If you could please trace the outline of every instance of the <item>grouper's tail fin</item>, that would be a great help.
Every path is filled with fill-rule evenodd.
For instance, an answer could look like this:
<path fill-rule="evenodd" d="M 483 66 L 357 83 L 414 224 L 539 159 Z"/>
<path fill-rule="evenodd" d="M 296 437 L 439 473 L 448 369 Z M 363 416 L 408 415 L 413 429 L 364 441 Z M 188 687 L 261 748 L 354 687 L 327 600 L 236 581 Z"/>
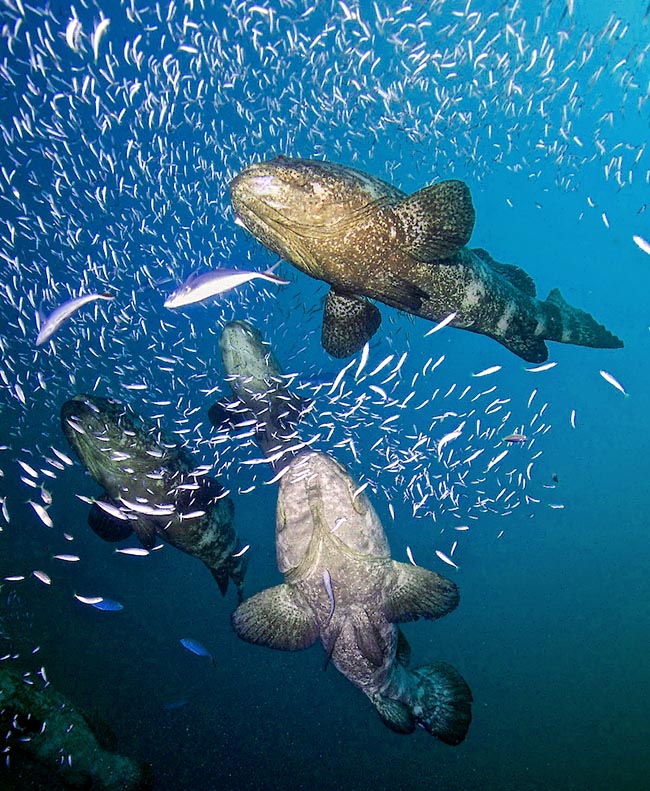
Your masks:
<path fill-rule="evenodd" d="M 550 324 L 554 334 L 547 334 L 545 339 L 594 348 L 623 348 L 623 341 L 594 319 L 592 315 L 587 312 L 572 306 L 563 298 L 559 290 L 555 288 L 551 290 L 545 303 L 550 308 L 551 318 Z"/>
<path fill-rule="evenodd" d="M 412 687 L 409 703 L 414 718 L 427 732 L 446 743 L 454 746 L 460 744 L 466 736 L 471 720 L 471 704 L 473 699 L 470 688 L 462 677 L 452 666 L 442 662 L 438 662 L 434 664 L 422 666 L 411 671 Z"/>

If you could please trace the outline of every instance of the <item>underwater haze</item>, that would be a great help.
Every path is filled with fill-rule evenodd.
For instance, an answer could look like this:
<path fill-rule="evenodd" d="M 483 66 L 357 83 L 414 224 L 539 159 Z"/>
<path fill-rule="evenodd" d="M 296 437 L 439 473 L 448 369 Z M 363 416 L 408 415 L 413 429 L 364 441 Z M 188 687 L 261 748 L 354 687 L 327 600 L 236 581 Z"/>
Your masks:
<path fill-rule="evenodd" d="M 21 675 L 31 690 L 54 689 L 84 716 L 106 748 L 151 767 L 153 789 L 246 790 L 640 791 L 650 786 L 649 728 L 650 543 L 647 524 L 650 352 L 650 150 L 650 6 L 597 0 L 373 2 L 283 0 L 78 2 L 2 0 L 0 19 L 0 696 L 4 669 Z M 276 354 L 296 393 L 315 405 L 296 429 L 304 440 L 342 462 L 378 510 L 395 560 L 415 563 L 452 579 L 460 589 L 460 606 L 446 618 L 403 625 L 416 665 L 442 660 L 456 667 L 473 690 L 473 720 L 464 743 L 450 748 L 420 729 L 406 737 L 386 729 L 369 700 L 330 665 L 321 646 L 285 653 L 241 642 L 229 624 L 238 599 L 232 585 L 224 597 L 205 566 L 167 543 L 146 555 L 115 551 L 140 545 L 134 536 L 118 544 L 103 541 L 88 526 L 89 504 L 102 493 L 67 444 L 58 415 L 64 402 L 80 393 L 111 397 L 162 427 L 231 492 L 240 544 L 249 545 L 246 596 L 280 583 L 274 543 L 277 484 L 250 432 L 216 433 L 207 417 L 210 405 L 230 393 L 218 348 L 222 328 L 237 318 L 254 324 Z M 170 311 L 162 303 L 192 273 L 218 268 L 264 271 L 278 260 L 234 220 L 227 185 L 245 166 L 280 155 L 337 162 L 358 169 L 410 193 L 441 179 L 460 179 L 469 186 L 477 215 L 470 245 L 527 271 L 543 299 L 553 287 L 624 340 L 624 349 L 594 349 L 549 342 L 550 367 L 528 364 L 488 337 L 430 323 L 380 304 L 382 327 L 352 360 L 333 360 L 321 347 L 322 306 L 328 288 L 283 261 L 275 271 L 288 285 L 255 279 L 205 303 Z M 0 697 L 0 788 L 74 788 L 30 755 L 26 719 L 16 723 Z M 68 317 L 48 341 L 35 345 L 44 318 L 73 297 L 107 293 Z M 53 744 L 59 765 L 74 760 Z"/>

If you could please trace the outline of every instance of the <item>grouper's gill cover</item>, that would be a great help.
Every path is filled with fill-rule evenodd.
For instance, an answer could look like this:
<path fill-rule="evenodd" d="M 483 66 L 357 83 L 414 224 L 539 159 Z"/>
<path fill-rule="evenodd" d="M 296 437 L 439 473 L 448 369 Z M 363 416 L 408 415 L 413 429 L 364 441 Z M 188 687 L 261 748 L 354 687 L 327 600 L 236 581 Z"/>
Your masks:
<path fill-rule="evenodd" d="M 95 500 L 88 517 L 90 527 L 104 540 L 117 541 L 125 539 L 133 530 L 145 548 L 151 549 L 159 539 L 204 562 L 225 594 L 230 579 L 236 584 L 240 601 L 243 596 L 243 582 L 247 561 L 246 557 L 234 557 L 240 546 L 234 523 L 234 506 L 221 484 L 215 479 L 195 471 L 191 454 L 172 440 L 154 423 L 137 414 L 132 407 L 99 396 L 79 395 L 64 403 L 61 410 L 62 428 L 69 442 L 92 477 L 104 490 L 104 494 Z"/>
<path fill-rule="evenodd" d="M 596 348 L 620 348 L 624 343 L 586 312 L 567 303 L 554 288 L 545 301 L 536 298 L 528 275 L 517 267 L 497 262 L 484 252 L 467 247 L 476 220 L 468 187 L 460 180 L 441 181 L 407 196 L 393 186 L 359 170 L 329 162 L 281 157 L 247 166 L 229 185 L 233 210 L 247 229 L 263 244 L 307 274 L 331 285 L 323 316 L 322 346 L 334 357 L 346 357 L 358 351 L 379 328 L 380 316 L 366 305 L 368 298 L 437 323 L 453 313 L 451 326 L 491 337 L 526 361 L 538 363 L 548 359 L 547 340 Z"/>

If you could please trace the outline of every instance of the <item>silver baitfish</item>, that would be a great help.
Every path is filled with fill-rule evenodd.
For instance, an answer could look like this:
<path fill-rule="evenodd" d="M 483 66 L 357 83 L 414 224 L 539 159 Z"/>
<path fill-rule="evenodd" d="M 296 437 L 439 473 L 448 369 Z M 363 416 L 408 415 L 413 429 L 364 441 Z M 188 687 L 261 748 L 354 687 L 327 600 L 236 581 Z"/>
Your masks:
<path fill-rule="evenodd" d="M 155 423 L 147 421 L 127 405 L 99 396 L 79 395 L 64 403 L 61 410 L 61 423 L 66 438 L 92 477 L 104 490 L 104 495 L 91 507 L 88 523 L 99 536 L 110 541 L 123 540 L 134 531 L 145 548 L 151 549 L 158 538 L 205 562 L 224 595 L 230 578 L 236 584 L 241 602 L 247 558 L 233 558 L 240 545 L 234 523 L 234 504 L 219 482 L 202 474 L 194 474 L 192 455 L 163 433 Z"/>

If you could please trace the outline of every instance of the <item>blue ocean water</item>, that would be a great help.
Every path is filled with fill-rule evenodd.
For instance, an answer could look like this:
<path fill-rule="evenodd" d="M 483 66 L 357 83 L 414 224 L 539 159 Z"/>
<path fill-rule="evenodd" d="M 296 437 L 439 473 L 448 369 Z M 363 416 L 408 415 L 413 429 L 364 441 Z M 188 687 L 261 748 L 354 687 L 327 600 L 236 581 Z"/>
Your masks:
<path fill-rule="evenodd" d="M 153 767 L 155 789 L 431 789 L 644 789 L 650 776 L 647 737 L 649 591 L 645 464 L 648 429 L 649 258 L 633 237 L 649 240 L 647 10 L 635 3 L 539 3 L 382 3 L 306 2 L 34 4 L 6 0 L 0 13 L 0 130 L 1 414 L 0 653 L 9 666 L 33 679 L 41 668 L 54 688 L 114 732 L 117 750 Z M 461 606 L 442 621 L 405 624 L 416 665 L 440 659 L 456 666 L 473 689 L 473 721 L 464 744 L 450 749 L 422 732 L 399 737 L 384 727 L 367 699 L 331 667 L 323 672 L 323 649 L 285 654 L 242 643 L 229 626 L 235 593 L 223 597 L 202 564 L 168 546 L 144 558 L 120 555 L 89 531 L 84 501 L 100 492 L 78 462 L 56 466 L 52 447 L 73 457 L 60 428 L 59 409 L 71 395 L 91 391 L 129 403 L 176 435 L 233 492 L 239 536 L 251 545 L 246 594 L 280 583 L 273 544 L 277 487 L 247 462 L 260 456 L 251 440 L 217 445 L 206 415 L 211 402 L 228 392 L 218 348 L 220 329 L 233 318 L 254 323 L 318 405 L 300 431 L 323 434 L 319 447 L 340 459 L 367 490 L 383 521 L 395 560 L 407 561 L 407 546 L 418 563 L 453 578 L 461 590 Z M 478 220 L 470 244 L 527 270 L 543 298 L 555 287 L 626 341 L 623 350 L 599 350 L 549 343 L 554 368 L 538 373 L 489 338 L 448 328 L 425 338 L 432 324 L 382 306 L 383 325 L 372 340 L 364 379 L 349 371 L 341 389 L 328 386 L 347 362 L 331 359 L 320 347 L 321 305 L 327 287 L 282 264 L 288 287 L 247 285 L 210 304 L 173 313 L 161 304 L 176 282 L 211 267 L 266 268 L 276 259 L 233 221 L 227 183 L 248 164 L 280 153 L 353 165 L 410 193 L 435 180 L 460 177 L 470 186 Z M 73 295 L 109 290 L 117 299 L 85 308 L 63 325 L 50 344 L 35 348 L 38 310 L 47 313 Z M 31 780 L 8 741 L 0 783 L 24 789 Z M 488 469 L 504 433 L 518 430 L 533 439 Z M 99 611 L 76 600 L 74 593 L 119 601 L 122 611 Z M 178 645 L 185 636 L 201 642 L 214 658 L 214 666 Z M 473 407 L 462 443 L 437 447 Z M 54 527 L 45 525 L 28 501 L 45 504 Z M 388 390 L 404 407 L 390 407 L 370 385 Z M 601 369 L 613 375 L 630 395 L 626 397 L 602 378 Z M 435 555 L 453 551 L 456 570 Z M 375 378 L 368 374 L 392 353 L 393 358 Z M 78 555 L 78 563 L 55 560 L 62 552 Z M 493 365 L 501 370 L 478 379 L 472 375 Z M 383 383 L 405 355 L 396 377 Z"/>

